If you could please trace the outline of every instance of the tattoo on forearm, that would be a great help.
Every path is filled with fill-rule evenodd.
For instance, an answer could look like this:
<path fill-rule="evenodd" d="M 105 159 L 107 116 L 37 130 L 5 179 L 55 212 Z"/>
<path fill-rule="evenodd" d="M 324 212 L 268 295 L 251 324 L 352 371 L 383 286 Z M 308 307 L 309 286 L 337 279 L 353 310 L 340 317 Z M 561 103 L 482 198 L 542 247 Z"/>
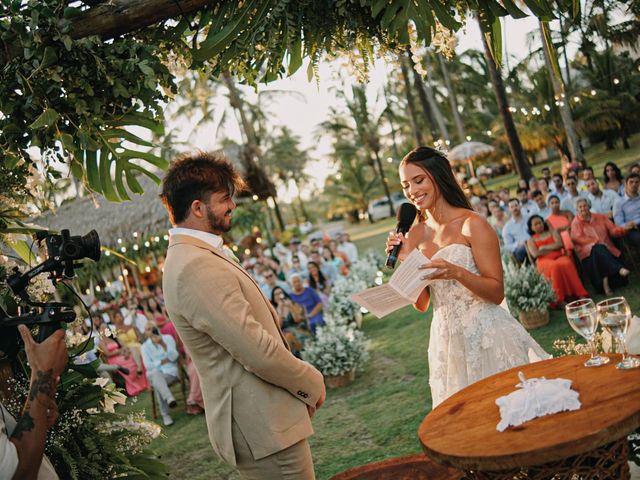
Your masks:
<path fill-rule="evenodd" d="M 35 424 L 33 419 L 28 411 L 25 411 L 18 421 L 14 430 L 11 436 L 19 440 L 21 439 L 23 433 L 28 432 L 34 429 Z"/>
<path fill-rule="evenodd" d="M 53 372 L 50 368 L 50 370 L 44 372 L 40 371 L 35 372 L 36 378 L 33 382 L 29 394 L 29 401 L 33 401 L 36 399 L 37 395 L 41 393 L 47 396 L 52 396 L 54 392 L 53 389 L 54 383 Z"/>

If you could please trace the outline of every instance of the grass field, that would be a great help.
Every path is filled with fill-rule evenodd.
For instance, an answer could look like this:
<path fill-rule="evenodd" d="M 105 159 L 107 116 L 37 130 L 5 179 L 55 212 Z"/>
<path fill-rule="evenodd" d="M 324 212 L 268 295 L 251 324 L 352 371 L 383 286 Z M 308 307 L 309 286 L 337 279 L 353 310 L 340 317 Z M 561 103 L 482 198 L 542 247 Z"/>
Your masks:
<path fill-rule="evenodd" d="M 431 407 L 426 356 L 431 313 L 421 314 L 408 307 L 381 320 L 367 314 L 362 328 L 370 340 L 370 361 L 357 375 L 356 381 L 349 387 L 328 392 L 327 402 L 314 418 L 315 435 L 310 439 L 318 479 L 323 480 L 350 467 L 401 455 L 420 451 L 416 432 L 419 424 Z M 173 478 L 194 480 L 203 479 L 234 479 L 239 478 L 231 469 L 217 460 L 211 449 L 203 416 L 191 417 L 184 413 L 181 395 L 177 394 L 179 405 L 174 414 L 175 424 L 165 430 L 164 436 L 156 440 L 152 445 L 170 467 Z M 387 233 L 396 221 L 389 219 L 383 222 L 354 226 L 347 229 L 361 251 L 371 248 L 382 250 Z M 573 334 L 561 311 L 551 311 L 549 325 L 531 332 L 535 339 L 549 352 L 555 339 Z M 640 148 L 603 154 L 601 146 L 596 145 L 587 152 L 598 177 L 607 158 L 615 158 L 622 167 L 640 158 Z M 640 284 L 638 273 L 633 272 L 629 286 L 616 292 L 626 296 L 635 312 L 640 312 Z M 144 408 L 149 415 L 151 410 L 148 394 L 143 394 L 132 408 L 137 409 Z M 515 176 L 492 180 L 490 188 L 516 183 Z M 633 144 L 638 144 L 640 139 L 636 136 Z"/>

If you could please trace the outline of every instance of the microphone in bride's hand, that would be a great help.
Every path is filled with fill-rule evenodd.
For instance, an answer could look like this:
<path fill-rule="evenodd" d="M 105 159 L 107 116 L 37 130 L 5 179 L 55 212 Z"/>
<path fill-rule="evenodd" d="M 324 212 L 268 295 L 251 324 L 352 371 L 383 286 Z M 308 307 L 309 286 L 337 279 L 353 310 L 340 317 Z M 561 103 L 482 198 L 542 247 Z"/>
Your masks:
<path fill-rule="evenodd" d="M 400 207 L 397 213 L 397 218 L 398 222 L 396 228 L 396 233 L 406 234 L 410 229 L 418 213 L 416 207 L 410 203 L 403 203 Z M 385 264 L 387 268 L 393 269 L 398 259 L 398 255 L 402 244 L 401 243 L 393 247 L 393 248 L 388 255 Z"/>

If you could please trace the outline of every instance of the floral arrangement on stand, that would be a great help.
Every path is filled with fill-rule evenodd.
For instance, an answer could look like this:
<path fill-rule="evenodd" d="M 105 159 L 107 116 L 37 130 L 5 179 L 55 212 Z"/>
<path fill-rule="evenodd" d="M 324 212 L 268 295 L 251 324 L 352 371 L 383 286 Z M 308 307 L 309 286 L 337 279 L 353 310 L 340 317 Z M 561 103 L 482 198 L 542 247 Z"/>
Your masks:
<path fill-rule="evenodd" d="M 333 318 L 350 319 L 354 320 L 359 325 L 361 318 L 360 306 L 351 299 L 351 295 L 372 286 L 379 277 L 379 272 L 384 260 L 378 253 L 371 249 L 361 255 L 361 258 L 353 263 L 347 276 L 342 278 L 339 278 L 333 286 L 328 302 L 326 313 Z"/>
<path fill-rule="evenodd" d="M 363 332 L 357 329 L 345 319 L 330 316 L 326 319 L 326 325 L 318 329 L 314 340 L 307 343 L 302 353 L 303 359 L 309 362 L 324 375 L 328 387 L 333 388 L 347 385 L 354 380 L 356 369 L 362 365 L 368 358 L 368 341 Z"/>
<path fill-rule="evenodd" d="M 507 262 L 504 272 L 504 291 L 506 300 L 511 311 L 518 315 L 524 327 L 530 329 L 539 327 L 548 324 L 548 305 L 556 300 L 556 295 L 551 285 L 543 275 L 539 274 L 535 266 L 529 265 L 518 266 L 512 262 Z"/>

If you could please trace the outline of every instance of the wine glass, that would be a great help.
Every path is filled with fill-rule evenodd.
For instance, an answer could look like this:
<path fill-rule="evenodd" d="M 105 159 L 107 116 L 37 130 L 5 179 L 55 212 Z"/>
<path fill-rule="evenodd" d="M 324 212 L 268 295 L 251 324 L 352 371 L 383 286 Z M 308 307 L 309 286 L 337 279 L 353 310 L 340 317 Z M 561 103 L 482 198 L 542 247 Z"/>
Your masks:
<path fill-rule="evenodd" d="M 619 369 L 630 369 L 640 367 L 640 361 L 634 358 L 628 356 L 627 351 L 626 335 L 629 327 L 631 316 L 630 308 L 624 297 L 614 297 L 599 302 L 596 306 L 598 318 L 603 327 L 608 331 L 616 341 L 618 346 L 622 346 L 623 354 L 622 360 L 615 367 Z"/>
<path fill-rule="evenodd" d="M 591 351 L 591 357 L 583 364 L 587 367 L 592 367 L 604 365 L 610 362 L 609 357 L 596 355 L 595 336 L 598 323 L 598 318 L 596 314 L 596 308 L 592 299 L 581 299 L 567 304 L 565 308 L 567 319 L 570 325 L 577 333 L 588 341 Z"/>

